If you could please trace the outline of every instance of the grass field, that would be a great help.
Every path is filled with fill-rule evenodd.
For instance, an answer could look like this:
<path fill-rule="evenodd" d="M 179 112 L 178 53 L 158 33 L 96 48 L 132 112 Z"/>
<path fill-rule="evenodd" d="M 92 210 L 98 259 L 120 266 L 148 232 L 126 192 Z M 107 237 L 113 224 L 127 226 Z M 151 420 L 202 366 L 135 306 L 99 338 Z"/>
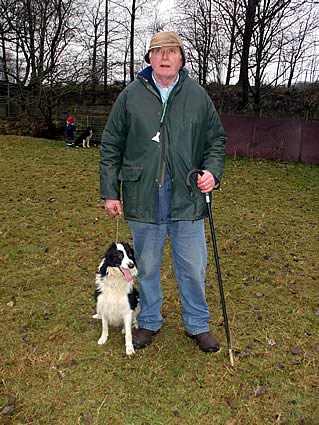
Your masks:
<path fill-rule="evenodd" d="M 221 341 L 224 350 L 219 354 L 203 354 L 184 334 L 168 243 L 162 273 L 165 324 L 152 345 L 129 359 L 125 355 L 123 334 L 117 329 L 112 329 L 106 346 L 97 346 L 101 324 L 90 317 L 94 311 L 93 297 L 95 272 L 105 248 L 117 237 L 116 221 L 106 217 L 99 202 L 97 148 L 66 150 L 63 143 L 22 137 L 0 136 L 1 209 L 0 214 L 0 313 L 1 317 L 0 362 L 0 424 L 50 424 L 178 425 L 209 424 L 216 425 L 319 424 L 319 312 L 318 267 L 319 167 L 228 158 L 222 190 L 214 195 L 214 216 L 235 358 L 235 368 L 230 368 L 220 306 L 213 258 L 210 252 L 207 279 L 207 297 L 212 317 L 211 330 Z M 119 239 L 130 239 L 126 223 L 122 219 L 119 223 Z"/>

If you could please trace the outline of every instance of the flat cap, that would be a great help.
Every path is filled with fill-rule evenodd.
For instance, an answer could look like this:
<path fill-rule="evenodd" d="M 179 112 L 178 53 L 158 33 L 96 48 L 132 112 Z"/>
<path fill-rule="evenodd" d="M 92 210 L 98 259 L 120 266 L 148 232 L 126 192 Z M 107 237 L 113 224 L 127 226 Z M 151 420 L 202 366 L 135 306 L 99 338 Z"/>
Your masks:
<path fill-rule="evenodd" d="M 180 37 L 176 32 L 171 31 L 169 32 L 159 32 L 153 35 L 150 44 L 148 51 L 145 56 L 144 58 L 146 63 L 150 63 L 150 59 L 149 54 L 151 50 L 155 48 L 178 47 L 180 48 L 182 57 L 182 66 L 186 65 L 185 64 L 185 53 L 182 41 Z"/>

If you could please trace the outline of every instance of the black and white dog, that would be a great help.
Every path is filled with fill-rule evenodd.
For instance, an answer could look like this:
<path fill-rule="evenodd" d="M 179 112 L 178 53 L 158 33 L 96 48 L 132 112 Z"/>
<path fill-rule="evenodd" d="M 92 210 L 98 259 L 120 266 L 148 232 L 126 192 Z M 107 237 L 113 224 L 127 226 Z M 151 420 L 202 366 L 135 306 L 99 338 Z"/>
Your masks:
<path fill-rule="evenodd" d="M 90 141 L 93 135 L 93 131 L 92 127 L 88 126 L 84 131 L 75 141 L 75 146 L 77 147 L 81 146 L 84 148 L 89 148 L 90 146 Z"/>
<path fill-rule="evenodd" d="M 137 327 L 137 322 L 136 318 L 140 311 L 139 298 L 138 290 L 133 287 L 133 279 L 137 274 L 137 270 L 134 256 L 134 252 L 130 245 L 126 243 L 112 243 L 106 252 L 99 266 L 96 276 L 96 289 L 95 294 L 97 302 L 96 309 L 96 313 L 92 318 L 102 319 L 102 334 L 98 341 L 99 346 L 103 344 L 108 340 L 108 325 L 112 325 L 117 326 L 124 325 L 126 352 L 127 356 L 135 353 L 132 340 L 132 326 Z"/>

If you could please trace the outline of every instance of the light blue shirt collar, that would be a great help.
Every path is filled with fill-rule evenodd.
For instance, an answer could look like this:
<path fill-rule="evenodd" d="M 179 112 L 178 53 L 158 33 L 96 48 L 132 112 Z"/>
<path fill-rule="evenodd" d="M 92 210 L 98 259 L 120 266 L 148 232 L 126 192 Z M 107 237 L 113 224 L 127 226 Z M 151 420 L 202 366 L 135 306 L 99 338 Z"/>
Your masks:
<path fill-rule="evenodd" d="M 172 90 L 179 80 L 179 73 L 177 76 L 176 80 L 167 88 L 163 88 L 156 80 L 154 76 L 154 74 L 152 71 L 152 77 L 155 84 L 160 93 L 162 101 L 162 103 L 165 103 L 167 100 Z"/>

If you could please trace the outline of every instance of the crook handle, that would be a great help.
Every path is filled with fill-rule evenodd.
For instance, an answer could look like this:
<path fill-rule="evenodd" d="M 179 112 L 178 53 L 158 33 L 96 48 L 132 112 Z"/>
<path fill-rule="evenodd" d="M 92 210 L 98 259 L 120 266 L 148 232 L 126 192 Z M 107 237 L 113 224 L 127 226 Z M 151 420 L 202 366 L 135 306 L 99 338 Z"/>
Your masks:
<path fill-rule="evenodd" d="M 201 177 L 204 173 L 203 170 L 197 169 L 193 169 L 188 172 L 186 180 L 186 183 L 189 190 L 190 195 L 193 196 L 194 193 L 191 181 L 191 177 L 195 174 L 197 175 L 198 173 Z M 206 202 L 210 203 L 209 192 L 205 192 L 204 194 L 206 199 Z"/>
<path fill-rule="evenodd" d="M 191 181 L 191 177 L 195 174 L 197 175 L 198 174 L 202 176 L 204 174 L 203 170 L 197 169 L 193 169 L 187 174 L 186 183 L 189 190 L 190 196 L 193 196 L 194 194 L 194 193 Z M 210 202 L 210 192 L 204 192 L 206 203 L 209 204 Z"/>
<path fill-rule="evenodd" d="M 202 170 L 198 169 L 193 169 L 189 171 L 186 178 L 186 183 L 189 190 L 190 195 L 193 196 L 194 193 L 191 180 L 191 178 L 195 173 L 196 175 L 198 174 L 202 176 L 204 174 Z"/>

